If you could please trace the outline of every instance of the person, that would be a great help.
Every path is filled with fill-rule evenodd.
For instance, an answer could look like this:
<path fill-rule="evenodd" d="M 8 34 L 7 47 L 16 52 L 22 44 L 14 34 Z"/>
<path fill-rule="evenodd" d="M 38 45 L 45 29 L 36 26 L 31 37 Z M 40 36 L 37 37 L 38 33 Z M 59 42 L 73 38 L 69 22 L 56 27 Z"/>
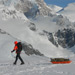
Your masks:
<path fill-rule="evenodd" d="M 21 57 L 20 55 L 22 50 L 22 47 L 21 42 L 19 42 L 15 41 L 14 44 L 15 44 L 14 48 L 11 52 L 12 54 L 15 50 L 16 52 L 16 58 L 14 63 L 12 64 L 16 65 L 18 59 L 18 57 L 21 62 L 21 65 L 25 64 L 24 63 L 24 62 Z"/>

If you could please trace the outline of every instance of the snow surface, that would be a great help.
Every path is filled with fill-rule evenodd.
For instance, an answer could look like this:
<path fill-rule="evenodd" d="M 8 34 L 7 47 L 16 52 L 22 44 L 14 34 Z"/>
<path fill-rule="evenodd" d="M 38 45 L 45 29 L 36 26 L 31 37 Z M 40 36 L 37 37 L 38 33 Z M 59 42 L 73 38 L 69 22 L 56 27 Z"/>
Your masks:
<path fill-rule="evenodd" d="M 14 59 L 7 61 L 0 61 L 0 75 L 36 75 L 34 74 L 39 75 L 75 75 L 75 58 L 74 60 L 75 57 L 71 58 L 72 62 L 71 64 L 53 64 L 51 63 L 49 58 L 37 56 L 33 55 L 34 56 L 26 56 L 24 53 L 24 58 L 22 55 L 22 57 L 25 62 L 25 64 L 23 65 L 19 65 L 20 63 L 20 61 L 17 62 L 17 65 L 12 65 L 14 60 Z"/>
<path fill-rule="evenodd" d="M 65 15 L 67 17 L 68 17 L 69 20 L 73 22 L 75 22 L 75 3 L 70 3 L 72 4 L 68 4 L 68 6 L 64 8 L 65 9 L 59 12 L 59 13 Z"/>
<path fill-rule="evenodd" d="M 50 5 L 52 4 L 48 5 L 52 10 L 53 12 L 57 12 L 61 10 L 62 8 L 62 7 L 55 5 Z"/>

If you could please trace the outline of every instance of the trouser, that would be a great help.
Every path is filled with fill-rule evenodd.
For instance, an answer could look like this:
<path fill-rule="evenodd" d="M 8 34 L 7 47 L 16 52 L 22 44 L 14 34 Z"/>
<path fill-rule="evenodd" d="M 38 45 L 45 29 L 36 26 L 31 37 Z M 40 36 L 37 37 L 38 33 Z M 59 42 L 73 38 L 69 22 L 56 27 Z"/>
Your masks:
<path fill-rule="evenodd" d="M 21 62 L 21 63 L 25 63 L 24 62 L 21 57 L 19 52 L 18 54 L 17 52 L 16 58 L 14 63 L 16 64 L 18 59 L 18 57 Z"/>

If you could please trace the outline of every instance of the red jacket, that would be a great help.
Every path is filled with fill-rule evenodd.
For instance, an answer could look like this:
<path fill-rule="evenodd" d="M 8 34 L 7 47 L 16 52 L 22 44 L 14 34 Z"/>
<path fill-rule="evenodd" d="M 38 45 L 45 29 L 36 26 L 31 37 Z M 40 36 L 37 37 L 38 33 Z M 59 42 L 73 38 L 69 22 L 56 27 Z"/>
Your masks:
<path fill-rule="evenodd" d="M 15 52 L 17 53 L 18 48 L 16 44 L 13 50 L 17 51 Z"/>
<path fill-rule="evenodd" d="M 21 53 L 22 47 L 23 46 L 19 45 L 21 43 L 19 43 L 16 41 L 14 42 L 15 46 L 13 50 L 14 51 L 10 51 L 12 52 L 16 51 L 16 53 Z"/>
<path fill-rule="evenodd" d="M 15 44 L 15 46 L 13 50 L 16 50 L 14 51 L 18 50 L 18 48 Z"/>

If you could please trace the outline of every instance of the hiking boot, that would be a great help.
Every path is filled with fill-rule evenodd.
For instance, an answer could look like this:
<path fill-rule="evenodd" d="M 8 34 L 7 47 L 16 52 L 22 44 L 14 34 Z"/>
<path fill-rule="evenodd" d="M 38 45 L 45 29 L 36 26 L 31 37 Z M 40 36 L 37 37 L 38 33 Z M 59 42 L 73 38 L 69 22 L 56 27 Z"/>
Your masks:
<path fill-rule="evenodd" d="M 24 63 L 24 62 L 20 64 L 21 65 L 25 64 Z"/>
<path fill-rule="evenodd" d="M 14 65 L 16 65 L 15 61 L 13 64 Z"/>

